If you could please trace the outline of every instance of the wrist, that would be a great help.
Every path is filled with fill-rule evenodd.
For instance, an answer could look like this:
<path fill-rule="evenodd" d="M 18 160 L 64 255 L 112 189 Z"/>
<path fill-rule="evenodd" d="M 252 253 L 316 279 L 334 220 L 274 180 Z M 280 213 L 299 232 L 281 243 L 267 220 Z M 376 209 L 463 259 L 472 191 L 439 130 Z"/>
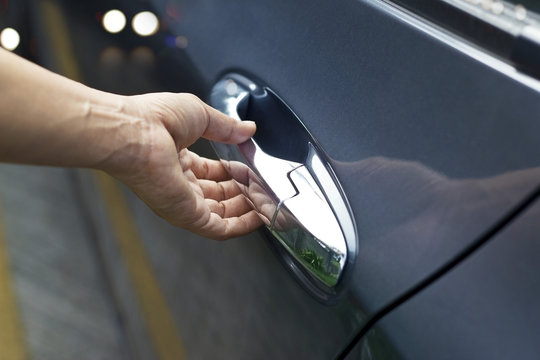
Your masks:
<path fill-rule="evenodd" d="M 110 172 L 122 171 L 121 168 L 132 162 L 140 134 L 139 128 L 141 121 L 136 115 L 129 112 L 129 97 L 102 92 L 91 89 L 92 95 L 80 106 L 86 134 L 86 140 L 90 146 L 88 153 L 88 167 Z"/>
<path fill-rule="evenodd" d="M 124 181 L 131 181 L 145 173 L 152 173 L 152 167 L 170 166 L 169 162 L 171 158 L 178 159 L 175 150 L 174 141 L 158 116 L 159 112 L 151 109 L 152 104 L 142 101 L 140 97 L 122 96 L 98 92 L 96 97 L 92 97 L 88 104 L 87 117 L 92 130 L 88 132 L 92 135 L 91 144 L 97 144 L 93 157 L 93 163 L 90 167 L 104 171 L 117 178 Z"/>

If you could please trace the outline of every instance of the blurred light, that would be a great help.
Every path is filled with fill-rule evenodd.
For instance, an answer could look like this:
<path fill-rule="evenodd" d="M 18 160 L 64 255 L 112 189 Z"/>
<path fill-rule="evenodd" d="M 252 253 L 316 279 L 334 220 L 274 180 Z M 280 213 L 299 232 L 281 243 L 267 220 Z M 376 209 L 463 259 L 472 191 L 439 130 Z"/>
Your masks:
<path fill-rule="evenodd" d="M 188 44 L 188 39 L 184 36 L 177 36 L 175 40 L 175 45 L 179 48 L 183 48 L 181 49 L 187 48 Z"/>
<path fill-rule="evenodd" d="M 483 8 L 487 10 L 490 10 L 493 4 L 493 0 L 482 0 L 482 2 L 481 3 Z"/>
<path fill-rule="evenodd" d="M 171 35 L 167 35 L 165 38 L 165 43 L 167 47 L 172 48 L 176 47 L 176 43 L 175 42 L 176 38 L 175 37 Z"/>
<path fill-rule="evenodd" d="M 16 49 L 18 46 L 20 42 L 20 37 L 18 32 L 12 28 L 7 27 L 0 34 L 0 42 L 1 46 L 8 50 L 12 51 Z"/>
<path fill-rule="evenodd" d="M 180 15 L 177 9 L 174 5 L 170 4 L 169 3 L 166 7 L 166 14 L 171 18 L 174 20 L 179 20 Z"/>
<path fill-rule="evenodd" d="M 111 10 L 107 12 L 103 15 L 102 22 L 103 26 L 105 30 L 111 33 L 117 33 L 123 30 L 126 24 L 126 18 L 124 14 L 119 10 Z"/>
<path fill-rule="evenodd" d="M 108 68 L 113 68 L 121 66 L 125 63 L 125 55 L 124 51 L 119 48 L 115 46 L 108 46 L 102 51 L 99 57 L 99 63 L 101 67 Z"/>
<path fill-rule="evenodd" d="M 184 36 L 177 36 L 169 35 L 165 37 L 165 43 L 167 47 L 172 48 L 177 48 L 184 49 L 188 46 L 188 41 L 186 37 Z"/>
<path fill-rule="evenodd" d="M 230 79 L 226 81 L 225 88 L 226 92 L 229 96 L 233 96 L 237 94 L 238 90 L 238 86 L 234 80 L 233 80 Z"/>
<path fill-rule="evenodd" d="M 491 8 L 491 11 L 496 14 L 499 15 L 503 13 L 504 9 L 504 4 L 501 2 L 494 2 Z"/>
<path fill-rule="evenodd" d="M 519 4 L 517 5 L 516 5 L 514 10 L 515 12 L 516 18 L 519 20 L 524 20 L 527 16 L 527 11 L 525 7 L 523 5 Z"/>
<path fill-rule="evenodd" d="M 154 65 L 155 61 L 155 55 L 154 51 L 150 48 L 146 46 L 139 46 L 133 50 L 130 54 L 131 58 L 136 65 L 144 67 L 150 67 Z"/>
<path fill-rule="evenodd" d="M 135 32 L 136 33 L 141 36 L 149 36 L 154 34 L 158 31 L 159 27 L 159 21 L 157 17 L 153 13 L 148 11 L 144 11 L 139 13 L 135 15 L 132 21 L 132 27 Z"/>

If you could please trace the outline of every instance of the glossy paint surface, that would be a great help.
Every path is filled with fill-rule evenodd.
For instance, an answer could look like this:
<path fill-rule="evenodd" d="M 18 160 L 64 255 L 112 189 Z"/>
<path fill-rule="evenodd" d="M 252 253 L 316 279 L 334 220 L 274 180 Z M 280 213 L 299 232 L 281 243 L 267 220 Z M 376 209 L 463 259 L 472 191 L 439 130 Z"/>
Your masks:
<path fill-rule="evenodd" d="M 540 148 L 538 144 L 540 101 L 537 91 L 487 65 L 388 13 L 374 1 L 249 1 L 165 1 L 155 0 L 155 4 L 163 15 L 172 9 L 181 17 L 169 20 L 169 30 L 190 40 L 187 53 L 197 66 L 207 91 L 221 75 L 232 70 L 262 79 L 290 106 L 321 145 L 336 172 L 351 205 L 358 228 L 358 257 L 343 279 L 349 293 L 339 308 L 313 307 L 313 316 L 334 311 L 335 319 L 348 319 L 341 330 L 343 342 L 334 343 L 337 352 L 369 318 L 473 244 L 482 233 L 501 218 L 540 183 Z M 329 327 L 317 336 L 323 337 L 337 331 Z M 252 256 L 248 248 L 238 247 L 247 259 Z M 292 321 L 289 325 L 297 331 L 304 331 Z M 276 285 L 268 281 L 269 290 Z"/>
<path fill-rule="evenodd" d="M 539 349 L 538 338 L 540 331 L 540 276 L 537 269 L 540 251 L 539 230 L 540 203 L 536 203 L 517 220 L 502 231 L 481 249 L 430 287 L 385 317 L 367 336 L 367 340 L 364 344 L 364 353 L 371 352 L 373 359 L 388 359 L 387 353 L 381 351 L 381 334 L 390 340 L 385 343 L 386 350 L 401 359 L 432 359 L 436 358 L 459 359 L 475 359 L 479 357 L 493 359 L 506 359 L 510 358 L 533 359 L 537 357 Z"/>

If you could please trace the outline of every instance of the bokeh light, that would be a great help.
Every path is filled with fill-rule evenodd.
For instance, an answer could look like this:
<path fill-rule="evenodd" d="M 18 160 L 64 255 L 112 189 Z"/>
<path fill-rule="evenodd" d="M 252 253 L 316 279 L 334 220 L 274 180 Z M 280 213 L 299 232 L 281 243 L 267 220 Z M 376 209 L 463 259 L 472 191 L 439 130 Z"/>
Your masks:
<path fill-rule="evenodd" d="M 105 13 L 102 19 L 102 23 L 105 30 L 111 33 L 117 33 L 123 30 L 126 24 L 126 18 L 124 14 L 119 10 L 114 9 L 109 11 Z"/>
<path fill-rule="evenodd" d="M 115 46 L 108 46 L 104 49 L 103 49 L 99 57 L 99 65 L 104 68 L 112 68 L 116 67 L 123 66 L 125 62 L 125 54 L 123 50 Z"/>
<path fill-rule="evenodd" d="M 167 47 L 172 48 L 178 48 L 183 49 L 187 48 L 188 44 L 188 39 L 184 36 L 177 36 L 169 35 L 165 37 L 165 43 Z"/>
<path fill-rule="evenodd" d="M 135 15 L 132 21 L 132 27 L 135 33 L 141 36 L 150 36 L 154 34 L 158 31 L 159 27 L 159 21 L 156 15 L 149 11 L 145 11 L 139 13 Z"/>
<path fill-rule="evenodd" d="M 182 48 L 183 49 L 187 48 L 188 44 L 188 39 L 184 36 L 177 36 L 175 40 L 175 44 L 178 48 Z"/>
<path fill-rule="evenodd" d="M 503 13 L 504 11 L 504 4 L 501 2 L 497 1 L 492 4 L 491 11 L 496 14 L 499 15 Z"/>
<path fill-rule="evenodd" d="M 133 49 L 130 55 L 134 65 L 135 65 L 139 68 L 151 68 L 154 64 L 156 59 L 154 51 L 150 48 L 146 46 L 138 46 L 137 48 Z"/>
<path fill-rule="evenodd" d="M 0 42 L 1 46 L 8 50 L 12 51 L 16 49 L 20 43 L 20 35 L 15 29 L 7 27 L 0 34 Z"/>
<path fill-rule="evenodd" d="M 525 19 L 527 16 L 527 11 L 525 7 L 523 5 L 519 4 L 517 5 L 516 5 L 514 9 L 516 18 L 519 20 L 525 20 Z"/>
<path fill-rule="evenodd" d="M 234 80 L 233 80 L 230 79 L 226 81 L 225 88 L 226 92 L 229 96 L 233 96 L 237 94 L 238 90 L 238 86 Z"/>

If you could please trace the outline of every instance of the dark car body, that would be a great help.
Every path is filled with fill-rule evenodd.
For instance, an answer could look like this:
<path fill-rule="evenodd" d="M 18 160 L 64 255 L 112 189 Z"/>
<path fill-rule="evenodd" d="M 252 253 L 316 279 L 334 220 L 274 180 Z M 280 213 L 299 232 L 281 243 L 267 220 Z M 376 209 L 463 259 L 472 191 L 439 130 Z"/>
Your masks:
<path fill-rule="evenodd" d="M 159 279 L 190 359 L 326 359 L 338 357 L 366 359 L 534 359 L 540 351 L 540 277 L 537 264 L 540 257 L 538 188 L 540 184 L 540 82 L 535 78 L 534 43 L 523 42 L 518 25 L 510 35 L 489 22 L 500 15 L 481 4 L 466 1 L 473 14 L 449 2 L 356 0 L 334 1 L 246 0 L 155 0 L 150 3 L 166 27 L 155 37 L 171 60 L 157 71 L 185 81 L 177 90 L 189 89 L 208 101 L 213 86 L 226 73 L 237 73 L 273 90 L 296 115 L 316 141 L 344 192 L 356 224 L 355 246 L 335 293 L 325 301 L 310 293 L 308 281 L 291 272 L 279 243 L 265 230 L 225 243 L 215 243 L 164 224 L 133 196 L 129 199 L 144 239 L 151 243 L 149 257 L 160 275 Z M 141 7 L 139 2 L 117 1 L 116 5 L 132 11 Z M 207 142 L 193 148 L 200 153 L 213 156 Z M 182 37 L 181 47 L 166 47 L 169 38 Z M 503 3 L 505 14 L 515 5 Z M 283 138 L 295 135 L 283 130 Z"/>

